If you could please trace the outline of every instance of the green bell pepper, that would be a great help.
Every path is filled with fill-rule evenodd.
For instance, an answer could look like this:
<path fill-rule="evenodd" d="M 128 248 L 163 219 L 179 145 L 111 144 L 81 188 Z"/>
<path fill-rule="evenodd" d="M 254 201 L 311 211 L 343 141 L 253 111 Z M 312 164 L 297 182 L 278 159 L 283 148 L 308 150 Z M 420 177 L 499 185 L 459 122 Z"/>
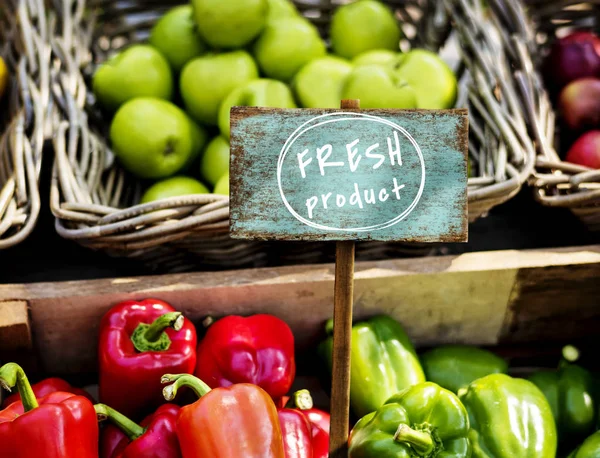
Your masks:
<path fill-rule="evenodd" d="M 585 369 L 573 363 L 578 359 L 579 353 L 575 347 L 567 346 L 563 350 L 563 357 L 556 371 L 537 372 L 529 378 L 545 395 L 550 405 L 557 427 L 561 444 L 572 447 L 593 432 L 595 428 L 596 406 L 594 402 L 594 386 L 592 374 Z"/>
<path fill-rule="evenodd" d="M 390 317 L 384 316 L 376 316 L 367 321 L 354 325 L 352 329 L 350 397 L 351 407 L 359 418 L 380 408 L 388 398 L 408 387 L 425 381 L 425 376 L 414 348 L 409 338 L 400 324 Z M 333 338 L 330 337 L 319 346 L 319 352 L 329 365 L 330 372 L 332 367 L 332 360 Z M 332 331 L 331 320 L 328 324 L 328 331 Z"/>
<path fill-rule="evenodd" d="M 467 412 L 455 394 L 431 382 L 425 382 L 410 387 L 388 399 L 383 406 L 359 420 L 352 430 L 349 441 L 349 458 L 443 458 L 466 458 L 471 456 L 471 448 L 468 437 L 469 423 Z"/>
<path fill-rule="evenodd" d="M 489 351 L 475 347 L 459 345 L 449 345 L 436 348 L 422 354 L 420 359 L 427 379 L 455 393 L 461 388 L 467 386 L 477 379 L 495 373 L 507 373 L 508 365 L 506 361 Z"/>
<path fill-rule="evenodd" d="M 514 378 L 504 374 L 492 374 L 474 381 L 468 388 L 461 389 L 459 396 L 469 414 L 471 429 L 469 436 L 473 449 L 472 458 L 555 458 L 557 447 L 557 433 L 551 409 L 542 392 L 531 381 Z"/>
<path fill-rule="evenodd" d="M 600 431 L 597 431 L 586 439 L 586 440 L 569 455 L 568 458 L 600 458 Z"/>

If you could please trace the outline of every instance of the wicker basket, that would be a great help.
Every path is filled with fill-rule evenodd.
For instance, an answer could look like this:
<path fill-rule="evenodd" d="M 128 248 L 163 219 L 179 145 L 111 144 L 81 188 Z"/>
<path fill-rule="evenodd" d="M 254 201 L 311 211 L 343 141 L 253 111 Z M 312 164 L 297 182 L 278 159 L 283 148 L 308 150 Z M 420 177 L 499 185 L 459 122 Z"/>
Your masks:
<path fill-rule="evenodd" d="M 595 231 L 600 230 L 600 171 L 562 161 L 553 145 L 559 145 L 558 131 L 555 127 L 556 116 L 553 112 L 548 94 L 540 89 L 532 107 L 531 123 L 538 138 L 538 154 L 536 162 L 535 172 L 530 181 L 534 188 L 535 198 L 545 206 L 568 208 L 586 224 L 589 229 Z M 530 16 L 537 31 L 536 37 L 540 50 L 536 64 L 540 65 L 542 56 L 557 38 L 569 30 L 592 30 L 600 34 L 600 0 L 588 1 L 527 0 Z M 536 85 L 543 86 L 539 75 L 532 75 L 537 80 Z"/>
<path fill-rule="evenodd" d="M 50 51 L 48 15 L 43 1 L 33 1 L 3 0 L 0 10 L 0 54 L 8 65 L 10 76 L 8 90 L 0 104 L 0 249 L 11 247 L 25 239 L 33 231 L 40 209 L 40 197 L 38 186 L 44 140 L 51 131 L 51 123 L 53 111 L 49 90 L 50 72 Z"/>
<path fill-rule="evenodd" d="M 261 265 L 283 259 L 316 262 L 331 258 L 331 252 L 321 244 L 282 246 L 233 241 L 228 238 L 228 198 L 211 195 L 198 195 L 139 205 L 140 184 L 120 168 L 104 139 L 108 123 L 98 113 L 88 84 L 95 66 L 113 52 L 131 43 L 144 40 L 155 20 L 177 1 L 151 0 L 124 2 L 111 0 L 58 0 L 54 0 L 57 16 L 63 18 L 52 41 L 57 55 L 61 57 L 60 73 L 53 82 L 54 96 L 63 116 L 54 139 L 55 160 L 51 194 L 51 205 L 59 235 L 94 249 L 101 249 L 113 255 L 139 258 L 162 269 L 186 269 L 199 262 L 222 266 Z M 461 78 L 461 88 L 457 106 L 470 108 L 470 152 L 475 176 L 469 179 L 469 215 L 471 222 L 516 194 L 533 169 L 535 149 L 528 135 L 521 102 L 522 92 L 512 72 L 530 67 L 529 49 L 507 35 L 503 28 L 502 10 L 482 10 L 479 0 L 446 0 L 388 1 L 396 10 L 405 30 L 406 42 L 436 50 L 447 48 L 458 50 L 457 71 Z M 302 0 L 295 3 L 304 14 L 326 33 L 335 2 L 319 0 Z M 364 243 L 357 248 L 357 258 L 376 258 L 408 249 L 401 245 Z M 519 2 L 512 0 L 507 3 L 511 15 L 522 14 Z"/>

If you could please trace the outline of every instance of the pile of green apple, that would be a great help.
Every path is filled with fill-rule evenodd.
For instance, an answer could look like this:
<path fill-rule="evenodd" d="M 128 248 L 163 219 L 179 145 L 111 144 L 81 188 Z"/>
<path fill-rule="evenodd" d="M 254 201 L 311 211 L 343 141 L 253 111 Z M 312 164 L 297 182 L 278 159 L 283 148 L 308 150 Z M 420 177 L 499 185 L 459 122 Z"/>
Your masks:
<path fill-rule="evenodd" d="M 113 150 L 125 169 L 140 178 L 152 181 L 142 198 L 142 203 L 181 195 L 212 192 L 227 195 L 229 191 L 229 113 L 232 106 L 254 106 L 288 108 L 338 108 L 341 99 L 360 99 L 362 108 L 441 109 L 453 107 L 456 99 L 457 81 L 451 69 L 434 53 L 419 48 L 405 53 L 399 52 L 400 27 L 391 10 L 377 0 L 361 0 L 339 7 L 333 15 L 330 30 L 330 51 L 314 26 L 302 16 L 290 0 L 191 0 L 191 4 L 173 8 L 156 23 L 150 34 L 149 44 L 133 44 L 98 67 L 93 79 L 93 90 L 98 103 L 112 119 L 110 137 Z"/>

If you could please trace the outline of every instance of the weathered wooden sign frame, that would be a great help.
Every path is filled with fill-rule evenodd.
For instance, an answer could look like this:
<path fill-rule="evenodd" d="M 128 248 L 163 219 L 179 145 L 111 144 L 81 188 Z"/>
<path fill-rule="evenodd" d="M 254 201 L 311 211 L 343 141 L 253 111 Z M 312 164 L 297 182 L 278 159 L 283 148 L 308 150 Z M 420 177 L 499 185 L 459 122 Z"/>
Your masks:
<path fill-rule="evenodd" d="M 292 110 L 252 107 L 234 107 L 231 112 L 231 199 L 230 230 L 233 238 L 272 240 L 367 240 L 417 242 L 434 242 L 465 241 L 467 230 L 467 203 L 466 187 L 467 161 L 464 153 L 467 149 L 467 110 L 369 110 L 363 111 L 347 108 L 340 110 Z"/>
<path fill-rule="evenodd" d="M 359 100 L 343 100 L 340 110 L 288 110 L 252 107 L 232 107 L 231 114 L 230 204 L 230 233 L 233 238 L 267 240 L 324 240 L 337 242 L 334 293 L 334 333 L 331 404 L 330 457 L 347 457 L 350 405 L 350 362 L 355 248 L 354 241 L 365 240 L 416 242 L 466 242 L 468 226 L 467 201 L 468 110 L 371 110 L 359 113 Z M 357 146 L 365 136 L 367 145 L 362 155 Z M 362 174 L 355 174 L 363 157 Z M 312 178 L 308 176 L 308 168 L 312 164 Z M 330 200 L 335 192 L 335 206 Z M 317 205 L 322 208 L 317 219 Z"/>

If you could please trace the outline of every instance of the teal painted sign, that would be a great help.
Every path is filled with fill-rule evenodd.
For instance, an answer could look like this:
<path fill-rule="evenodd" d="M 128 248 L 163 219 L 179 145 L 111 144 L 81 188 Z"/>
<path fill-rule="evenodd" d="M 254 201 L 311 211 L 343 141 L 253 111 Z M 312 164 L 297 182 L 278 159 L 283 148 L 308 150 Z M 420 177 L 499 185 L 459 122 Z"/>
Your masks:
<path fill-rule="evenodd" d="M 231 113 L 231 166 L 230 231 L 233 238 L 271 240 L 365 240 L 430 242 L 467 241 L 467 179 L 468 119 L 466 110 L 427 111 L 423 110 L 365 110 L 361 111 L 235 107 Z"/>

